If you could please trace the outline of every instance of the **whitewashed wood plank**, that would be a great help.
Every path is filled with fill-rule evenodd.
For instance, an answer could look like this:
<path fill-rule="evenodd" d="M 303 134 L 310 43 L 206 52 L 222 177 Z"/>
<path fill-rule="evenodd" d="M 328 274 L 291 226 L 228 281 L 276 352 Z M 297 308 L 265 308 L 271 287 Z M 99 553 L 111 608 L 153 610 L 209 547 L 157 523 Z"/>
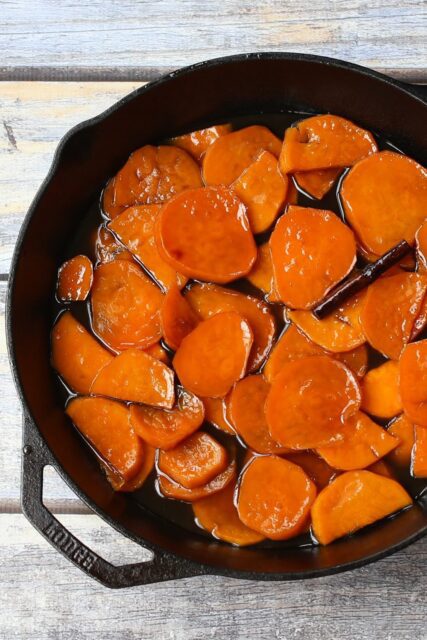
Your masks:
<path fill-rule="evenodd" d="M 399 77 L 423 79 L 426 73 L 426 57 L 425 40 L 426 17 L 424 0 L 379 0 L 367 3 L 363 0 L 313 1 L 307 0 L 224 0 L 220 3 L 198 2 L 194 0 L 147 0 L 137 3 L 130 0 L 100 0 L 83 4 L 77 0 L 37 0 L 29 11 L 26 0 L 4 3 L 0 17 L 0 60 L 5 73 L 11 73 L 15 67 L 25 67 L 36 73 L 36 68 L 49 67 L 59 70 L 68 68 L 85 70 L 94 67 L 108 71 L 115 67 L 134 68 L 137 75 L 142 68 L 160 71 L 226 54 L 255 51 L 290 51 L 335 56 L 389 72 Z"/>
<path fill-rule="evenodd" d="M 216 640 L 264 640 L 268 638 L 280 640 L 359 640 L 425 640 L 427 547 L 422 541 L 391 557 L 353 572 L 309 581 L 289 583 L 265 583 L 208 576 L 118 591 L 109 591 L 86 577 L 51 548 L 20 515 L 0 515 L 0 567 L 2 586 L 0 593 L 1 626 L 0 638 L 50 640 L 59 638 L 63 640 L 198 640 L 212 638 Z M 117 544 L 115 553 L 123 552 L 126 543 L 113 535 L 109 527 L 92 516 L 72 516 L 61 518 L 77 536 L 96 543 L 97 548 L 110 553 Z"/>

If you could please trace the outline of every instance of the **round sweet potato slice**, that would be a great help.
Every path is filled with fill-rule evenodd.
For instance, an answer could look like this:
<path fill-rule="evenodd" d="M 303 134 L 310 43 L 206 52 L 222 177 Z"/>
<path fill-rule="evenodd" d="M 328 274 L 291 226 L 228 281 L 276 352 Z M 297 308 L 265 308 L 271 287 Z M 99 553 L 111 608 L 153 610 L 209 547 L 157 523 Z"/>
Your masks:
<path fill-rule="evenodd" d="M 398 511 L 412 504 L 412 499 L 400 484 L 392 479 L 384 477 L 366 470 L 349 471 L 340 475 L 329 485 L 320 492 L 311 510 L 313 532 L 317 540 L 322 544 L 327 544 L 338 538 L 343 537 Z"/>
<path fill-rule="evenodd" d="M 187 335 L 196 327 L 200 320 L 199 316 L 193 309 L 186 299 L 181 294 L 177 286 L 172 286 L 165 296 L 161 310 L 161 320 L 163 337 L 167 345 L 174 350 L 178 349 L 184 337 Z"/>
<path fill-rule="evenodd" d="M 330 169 L 324 169 L 301 172 L 297 172 L 294 174 L 294 178 L 299 188 L 309 195 L 319 200 L 323 198 L 333 185 L 341 172 L 341 168 L 332 168 Z"/>
<path fill-rule="evenodd" d="M 343 180 L 340 195 L 346 219 L 353 229 L 363 247 L 379 256 L 383 254 L 404 239 L 412 245 L 417 230 L 426 217 L 427 203 L 427 171 L 420 165 L 406 156 L 390 151 L 383 151 L 362 160 L 353 167 Z"/>
<path fill-rule="evenodd" d="M 316 496 L 316 487 L 302 468 L 282 458 L 275 456 L 263 456 L 254 458 L 245 466 L 240 479 L 237 497 L 237 509 L 240 520 L 250 528 L 273 540 L 284 540 L 295 536 L 302 532 L 309 516 L 311 506 Z"/>
<path fill-rule="evenodd" d="M 403 414 L 392 421 L 387 428 L 389 434 L 399 439 L 399 443 L 397 447 L 389 453 L 389 460 L 390 460 L 400 466 L 409 468 L 411 463 L 411 455 L 414 442 L 414 424 Z"/>
<path fill-rule="evenodd" d="M 281 148 L 281 141 L 264 126 L 256 125 L 244 128 L 221 137 L 208 147 L 203 162 L 203 174 L 205 185 L 231 185 L 254 160 L 262 150 L 267 150 L 278 158 Z"/>
<path fill-rule="evenodd" d="M 227 398 L 210 398 L 208 397 L 202 398 L 205 409 L 205 420 L 220 430 L 231 435 L 236 435 L 235 431 L 230 422 L 227 409 Z"/>
<path fill-rule="evenodd" d="M 157 481 L 157 487 L 160 494 L 168 498 L 191 503 L 223 490 L 229 483 L 234 483 L 236 479 L 236 465 L 235 460 L 232 460 L 223 472 L 219 474 L 206 484 L 192 489 L 188 489 L 166 477 L 165 475 L 159 474 Z"/>
<path fill-rule="evenodd" d="M 181 148 L 188 152 L 194 159 L 200 163 L 208 147 L 216 141 L 220 137 L 231 133 L 232 129 L 231 124 L 224 124 L 222 125 L 217 125 L 194 131 L 190 133 L 175 137 L 170 140 L 170 144 Z"/>
<path fill-rule="evenodd" d="M 271 303 L 278 302 L 279 300 L 275 285 L 274 278 L 273 268 L 269 243 L 267 242 L 258 246 L 257 258 L 251 270 L 247 276 L 247 280 L 253 285 L 262 291 L 265 295 L 266 300 Z"/>
<path fill-rule="evenodd" d="M 354 374 L 343 364 L 327 356 L 313 356 L 286 363 L 273 382 L 266 401 L 266 418 L 272 438 L 282 446 L 294 449 L 309 449 L 342 441 L 345 434 L 345 421 L 359 410 L 361 399 L 360 390 Z"/>
<path fill-rule="evenodd" d="M 245 374 L 249 355 L 253 340 L 252 332 L 248 323 L 241 315 L 235 312 L 227 312 L 218 314 L 202 322 L 189 334 L 182 341 L 173 359 L 173 366 L 183 386 L 197 395 L 203 397 L 224 397 L 231 388 L 233 384 Z"/>
<path fill-rule="evenodd" d="M 342 279 L 350 272 L 356 262 L 356 245 L 353 232 L 331 211 L 294 206 L 289 206 L 287 211 L 278 221 L 270 239 L 270 245 L 276 288 L 281 301 L 291 308 L 308 309 L 312 307 L 319 301 Z"/>
<path fill-rule="evenodd" d="M 407 345 L 404 350 L 400 359 L 399 367 L 400 391 L 404 412 L 408 418 L 414 423 L 427 427 L 427 339 Z"/>
<path fill-rule="evenodd" d="M 229 282 L 249 273 L 256 259 L 257 251 L 246 213 L 246 207 L 228 187 L 206 187 L 198 189 L 191 189 L 175 197 L 163 207 L 156 228 L 156 240 L 161 256 L 179 272 L 189 277 L 221 283 Z"/>
<path fill-rule="evenodd" d="M 77 255 L 62 264 L 58 271 L 57 292 L 58 299 L 62 301 L 84 301 L 89 294 L 93 280 L 93 268 L 92 263 L 86 255 Z"/>
<path fill-rule="evenodd" d="M 394 361 L 387 361 L 378 367 L 370 370 L 366 375 L 361 382 L 362 400 L 362 410 L 372 415 L 382 418 L 391 418 L 401 413 L 402 409 L 399 387 L 399 370 L 398 363 Z"/>
<path fill-rule="evenodd" d="M 114 470 L 113 470 L 103 463 L 101 465 L 106 475 L 107 479 L 115 491 L 124 492 L 132 492 L 141 488 L 150 474 L 153 470 L 155 465 L 156 449 L 144 442 L 143 446 L 144 452 L 142 464 L 139 470 L 134 477 L 127 481 Z"/>
<path fill-rule="evenodd" d="M 97 265 L 115 260 L 125 260 L 133 262 L 133 255 L 123 247 L 123 245 L 119 243 L 110 231 L 104 225 L 100 225 L 97 231 L 94 240 L 94 252 L 96 259 L 96 263 Z"/>

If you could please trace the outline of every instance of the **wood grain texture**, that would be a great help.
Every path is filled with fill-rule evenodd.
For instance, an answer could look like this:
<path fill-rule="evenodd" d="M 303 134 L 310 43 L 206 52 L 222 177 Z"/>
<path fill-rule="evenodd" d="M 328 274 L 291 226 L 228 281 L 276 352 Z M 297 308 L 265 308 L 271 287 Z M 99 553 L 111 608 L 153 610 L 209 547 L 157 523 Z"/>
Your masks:
<path fill-rule="evenodd" d="M 56 79 L 64 79 L 60 71 L 70 69 L 68 78 L 75 78 L 75 69 L 90 74 L 92 68 L 115 74 L 117 69 L 132 70 L 131 79 L 144 79 L 144 69 L 151 69 L 153 74 L 220 55 L 256 51 L 288 51 L 319 54 L 349 60 L 387 72 L 397 77 L 423 81 L 426 73 L 426 57 L 425 40 L 426 14 L 423 0 L 377 0 L 373 3 L 362 0 L 313 1 L 307 0 L 223 0 L 220 4 L 191 0 L 146 0 L 136 3 L 132 1 L 97 0 L 84 4 L 76 0 L 37 0 L 30 9 L 26 0 L 12 2 L 4 2 L 0 18 L 0 58 L 3 78 L 11 78 L 16 67 L 22 79 L 25 69 L 35 79 L 46 67 Z"/>

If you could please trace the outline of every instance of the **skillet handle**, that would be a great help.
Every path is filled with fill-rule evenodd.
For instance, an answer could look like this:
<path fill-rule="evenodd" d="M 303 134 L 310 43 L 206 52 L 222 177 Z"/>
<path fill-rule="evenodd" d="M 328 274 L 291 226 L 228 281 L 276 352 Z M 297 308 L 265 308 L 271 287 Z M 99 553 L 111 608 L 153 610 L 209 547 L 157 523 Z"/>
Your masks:
<path fill-rule="evenodd" d="M 23 424 L 23 445 L 21 502 L 23 513 L 35 528 L 63 555 L 86 574 L 110 588 L 121 588 L 154 583 L 205 574 L 202 566 L 193 565 L 184 560 L 161 551 L 155 551 L 152 561 L 116 566 L 102 558 L 79 540 L 60 522 L 56 519 L 43 503 L 42 499 L 43 479 L 43 470 L 46 465 L 53 464 L 53 458 L 32 420 L 24 415 Z"/>

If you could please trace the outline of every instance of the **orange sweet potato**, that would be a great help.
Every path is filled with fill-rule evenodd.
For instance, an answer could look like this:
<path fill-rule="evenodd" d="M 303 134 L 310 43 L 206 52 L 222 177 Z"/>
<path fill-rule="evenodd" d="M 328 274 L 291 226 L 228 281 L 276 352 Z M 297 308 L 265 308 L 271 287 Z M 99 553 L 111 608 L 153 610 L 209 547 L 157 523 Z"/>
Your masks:
<path fill-rule="evenodd" d="M 400 359 L 399 367 L 400 371 L 400 393 L 405 415 L 414 423 L 427 427 L 427 339 L 422 341 L 410 344 L 404 350 Z"/>
<path fill-rule="evenodd" d="M 254 160 L 262 150 L 267 150 L 278 158 L 281 147 L 281 141 L 264 126 L 256 125 L 244 128 L 221 137 L 208 147 L 203 162 L 203 174 L 205 185 L 231 185 Z"/>
<path fill-rule="evenodd" d="M 284 174 L 296 172 L 350 166 L 361 159 L 377 151 L 377 146 L 373 137 L 369 132 L 357 126 L 348 120 L 334 115 L 318 115 L 303 120 L 286 130 L 280 158 L 280 168 Z"/>
<path fill-rule="evenodd" d="M 127 248 L 143 265 L 164 291 L 177 284 L 180 289 L 186 284 L 187 278 L 174 269 L 160 256 L 154 236 L 155 224 L 162 207 L 161 205 L 152 204 L 129 207 L 109 224 L 109 228 Z"/>
<path fill-rule="evenodd" d="M 196 160 L 200 163 L 208 147 L 220 137 L 232 132 L 232 128 L 230 124 L 225 124 L 223 125 L 218 125 L 194 131 L 190 133 L 175 137 L 170 140 L 170 144 L 174 145 L 183 149 L 189 153 Z"/>
<path fill-rule="evenodd" d="M 188 489 L 196 488 L 206 484 L 219 474 L 224 471 L 227 466 L 227 453 L 224 447 L 209 434 L 202 431 L 198 431 L 182 441 L 175 447 L 166 451 L 159 450 L 157 463 L 159 471 L 175 482 Z"/>
<path fill-rule="evenodd" d="M 121 260 L 116 260 L 99 266 L 95 270 L 91 296 L 92 322 L 93 331 L 109 346 L 114 350 L 119 351 L 131 347 L 137 347 L 146 348 L 157 342 L 161 336 L 160 310 L 162 305 L 164 296 L 159 289 L 137 265 Z"/>
<path fill-rule="evenodd" d="M 402 407 L 399 388 L 399 370 L 398 363 L 394 361 L 387 361 L 378 367 L 369 371 L 361 382 L 362 400 L 362 410 L 372 415 L 382 418 L 391 418 L 402 412 Z"/>
<path fill-rule="evenodd" d="M 58 271 L 57 292 L 58 299 L 62 301 L 84 301 L 89 294 L 93 280 L 93 268 L 92 263 L 86 255 L 78 255 L 63 263 Z"/>
<path fill-rule="evenodd" d="M 420 165 L 406 156 L 389 151 L 382 151 L 363 160 L 353 167 L 343 180 L 340 195 L 346 219 L 353 229 L 363 247 L 379 256 L 383 254 L 404 239 L 412 245 L 415 233 L 426 217 L 427 201 L 427 171 Z"/>
<path fill-rule="evenodd" d="M 133 261 L 133 257 L 131 253 L 124 248 L 123 245 L 119 244 L 111 232 L 105 227 L 102 224 L 97 230 L 94 243 L 94 252 L 97 265 L 118 259 L 122 260 Z"/>
<path fill-rule="evenodd" d="M 208 531 L 216 538 L 230 543 L 237 546 L 243 546 L 252 545 L 262 541 L 264 536 L 254 531 L 241 522 L 234 504 L 235 485 L 230 483 L 225 489 L 212 495 L 197 501 L 193 505 L 193 511 L 196 522 L 200 527 Z"/>
<path fill-rule="evenodd" d="M 156 240 L 160 254 L 173 268 L 189 277 L 222 283 L 230 282 L 249 273 L 256 259 L 256 247 L 246 213 L 246 207 L 228 187 L 207 187 L 188 190 L 175 197 L 163 207 L 156 226 Z"/>
<path fill-rule="evenodd" d="M 249 371 L 254 371 L 260 367 L 271 348 L 275 335 L 275 321 L 266 304 L 251 296 L 229 289 L 211 284 L 194 284 L 186 294 L 186 298 L 198 315 L 204 319 L 212 317 L 218 313 L 233 311 L 240 313 L 248 322 L 253 333 L 253 344 L 249 359 L 248 366 Z"/>
<path fill-rule="evenodd" d="M 423 276 L 413 273 L 403 273 L 398 275 L 379 279 L 369 286 L 363 307 L 360 314 L 360 318 L 363 331 L 371 346 L 382 353 L 388 358 L 397 360 L 403 349 L 410 339 L 414 323 L 417 317 L 427 290 L 427 276 Z"/>
<path fill-rule="evenodd" d="M 134 477 L 138 472 L 143 462 L 144 451 L 142 442 L 136 435 L 130 423 L 129 410 L 119 403 L 103 398 L 81 397 L 70 400 L 65 411 L 84 437 L 88 440 L 104 461 L 110 465 L 127 481 Z"/>
<path fill-rule="evenodd" d="M 418 229 L 415 235 L 416 249 L 416 257 L 417 271 L 420 273 L 427 273 L 427 221 L 426 219 Z"/>
<path fill-rule="evenodd" d="M 329 464 L 314 452 L 310 451 L 301 451 L 296 453 L 289 453 L 286 455 L 286 459 L 301 467 L 315 484 L 318 490 L 320 490 L 327 486 L 337 474 L 337 470 L 332 468 Z"/>
<path fill-rule="evenodd" d="M 189 334 L 199 323 L 199 317 L 188 302 L 181 294 L 177 286 L 171 287 L 165 296 L 161 310 L 161 320 L 163 337 L 168 346 L 173 350 L 177 350 L 185 336 Z"/>
<path fill-rule="evenodd" d="M 171 449 L 193 433 L 200 427 L 204 419 L 204 405 L 198 397 L 182 388 L 178 388 L 175 406 L 171 409 L 162 409 L 154 407 L 132 405 L 130 409 L 131 421 L 136 433 L 146 442 L 152 446 L 166 450 Z"/>
<path fill-rule="evenodd" d="M 418 337 L 420 333 L 424 331 L 427 326 L 427 293 L 423 299 L 420 309 L 416 318 L 413 324 L 411 333 L 410 340 L 411 341 Z M 427 276 L 427 272 L 422 274 Z"/>
<path fill-rule="evenodd" d="M 276 157 L 268 151 L 262 151 L 258 157 L 243 172 L 232 184 L 231 187 L 246 206 L 250 225 L 254 234 L 261 233 L 270 227 L 282 209 L 286 200 L 288 187 L 288 178 L 280 173 Z"/>
<path fill-rule="evenodd" d="M 253 340 L 252 332 L 248 323 L 241 315 L 235 312 L 227 312 L 218 314 L 202 322 L 189 334 L 182 341 L 173 360 L 173 364 L 178 377 L 185 388 L 202 397 L 224 397 L 235 382 L 241 378 L 245 373 L 249 355 Z"/>
<path fill-rule="evenodd" d="M 130 206 L 137 204 L 157 204 L 165 202 L 175 195 L 187 189 L 197 188 L 202 185 L 200 170 L 199 166 L 187 152 L 174 146 L 156 146 L 146 145 L 133 152 L 124 166 L 118 173 L 115 178 L 113 201 L 115 205 Z"/>
<path fill-rule="evenodd" d="M 103 192 L 102 197 L 102 209 L 105 217 L 112 219 L 123 211 L 126 205 L 115 204 L 115 178 L 112 178 L 107 184 Z"/>
<path fill-rule="evenodd" d="M 389 425 L 387 429 L 390 434 L 399 439 L 399 443 L 397 447 L 389 453 L 389 458 L 390 460 L 399 466 L 409 468 L 411 461 L 411 454 L 414 443 L 414 424 L 403 414 L 394 419 Z"/>
<path fill-rule="evenodd" d="M 114 470 L 103 464 L 101 465 L 105 472 L 107 479 L 115 491 L 124 492 L 132 492 L 141 488 L 152 471 L 155 465 L 156 449 L 145 443 L 143 444 L 144 453 L 141 467 L 134 477 L 127 481 L 125 481 L 123 477 Z"/>
<path fill-rule="evenodd" d="M 267 301 L 273 303 L 278 301 L 278 297 L 275 286 L 273 268 L 269 243 L 265 243 L 258 246 L 257 258 L 251 270 L 247 276 L 248 281 L 263 292 Z"/>
<path fill-rule="evenodd" d="M 129 402 L 143 403 L 149 405 L 170 408 L 174 405 L 174 374 L 172 370 L 159 360 L 138 349 L 128 349 L 117 356 L 100 371 L 91 386 L 91 393 L 105 396 Z"/>
<path fill-rule="evenodd" d="M 113 360 L 113 355 L 97 342 L 92 336 L 69 312 L 65 312 L 60 317 L 53 328 L 51 337 L 52 365 L 70 388 L 77 393 L 88 394 L 93 381 L 101 369 Z"/>
<path fill-rule="evenodd" d="M 273 381 L 266 403 L 266 418 L 272 438 L 283 446 L 295 449 L 316 448 L 341 441 L 345 433 L 345 421 L 358 411 L 361 400 L 359 386 L 353 373 L 343 364 L 327 356 L 311 356 L 286 363 Z"/>
<path fill-rule="evenodd" d="M 427 428 L 416 425 L 415 428 L 415 441 L 412 454 L 412 462 L 411 471 L 413 476 L 416 477 L 427 478 Z"/>
<path fill-rule="evenodd" d="M 347 420 L 344 440 L 329 446 L 316 448 L 319 455 L 333 468 L 346 471 L 366 468 L 387 454 L 399 445 L 399 439 L 375 423 L 363 412 L 359 412 Z"/>
<path fill-rule="evenodd" d="M 273 540 L 283 540 L 298 535 L 303 529 L 308 518 L 311 505 L 314 501 L 316 494 L 316 487 L 301 467 L 276 456 L 254 457 L 243 470 L 240 480 L 237 498 L 237 507 L 240 520 L 250 528 Z"/>
<path fill-rule="evenodd" d="M 231 393 L 228 407 L 230 420 L 237 433 L 248 447 L 258 453 L 265 454 L 278 454 L 288 452 L 286 448 L 280 446 L 271 438 L 265 416 L 265 403 L 270 387 L 262 375 L 251 375 L 237 382 Z"/>
<path fill-rule="evenodd" d="M 317 540 L 322 544 L 327 544 L 336 539 L 351 533 L 398 511 L 412 504 L 412 499 L 400 484 L 394 480 L 379 475 L 366 470 L 350 471 L 338 476 L 333 482 L 320 492 L 311 510 L 313 532 Z"/>
<path fill-rule="evenodd" d="M 331 188 L 341 172 L 341 168 L 331 168 L 301 172 L 296 172 L 294 178 L 299 188 L 301 188 L 304 192 L 317 199 L 322 199 Z"/>
<path fill-rule="evenodd" d="M 289 206 L 287 211 L 278 221 L 270 239 L 270 245 L 275 281 L 280 300 L 290 307 L 300 309 L 309 309 L 319 301 L 342 279 L 350 272 L 356 262 L 356 245 L 353 233 L 335 214 L 329 211 L 295 206 Z"/>
<path fill-rule="evenodd" d="M 202 399 L 205 409 L 205 420 L 219 429 L 231 435 L 235 435 L 235 432 L 230 422 L 228 415 L 226 398 L 212 398 L 206 397 Z"/>
<path fill-rule="evenodd" d="M 223 490 L 229 483 L 233 483 L 236 479 L 236 465 L 235 460 L 232 460 L 223 472 L 222 472 L 206 484 L 192 489 L 188 489 L 177 483 L 169 479 L 164 474 L 159 474 L 157 481 L 157 487 L 159 492 L 164 496 L 168 498 L 191 503 Z"/>
<path fill-rule="evenodd" d="M 381 459 L 371 465 L 367 469 L 367 470 L 382 476 L 389 478 L 394 478 L 394 475 L 388 464 L 382 459 Z M 390 452 L 392 453 L 388 455 L 390 455 L 394 452 Z"/>
<path fill-rule="evenodd" d="M 171 364 L 170 363 L 170 359 L 168 353 L 160 343 L 156 343 L 143 350 L 147 353 L 147 354 L 160 361 L 167 365 Z"/>

